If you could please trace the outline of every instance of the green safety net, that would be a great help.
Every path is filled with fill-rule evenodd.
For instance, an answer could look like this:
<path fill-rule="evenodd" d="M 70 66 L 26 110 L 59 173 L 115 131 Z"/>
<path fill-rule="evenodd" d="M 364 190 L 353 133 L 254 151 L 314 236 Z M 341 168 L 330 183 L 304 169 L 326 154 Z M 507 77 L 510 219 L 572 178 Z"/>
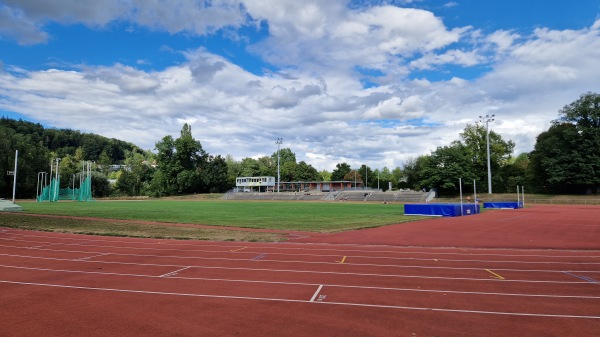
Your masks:
<path fill-rule="evenodd" d="M 52 179 L 49 185 L 45 186 L 42 190 L 41 194 L 37 198 L 37 202 L 56 202 L 60 200 L 85 201 L 93 201 L 91 187 L 91 176 L 84 179 L 79 188 L 59 188 L 60 184 L 60 180 Z"/>

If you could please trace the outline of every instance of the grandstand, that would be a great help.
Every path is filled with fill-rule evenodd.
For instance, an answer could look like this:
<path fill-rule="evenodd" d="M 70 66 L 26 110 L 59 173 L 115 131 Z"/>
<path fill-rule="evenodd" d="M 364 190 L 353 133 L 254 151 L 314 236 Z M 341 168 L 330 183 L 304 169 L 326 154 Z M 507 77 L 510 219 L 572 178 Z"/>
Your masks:
<path fill-rule="evenodd" d="M 422 192 L 407 190 L 382 192 L 375 190 L 357 190 L 349 189 L 347 190 L 325 192 L 316 190 L 312 190 L 307 192 L 283 192 L 277 193 L 273 192 L 253 193 L 248 193 L 232 191 L 225 194 L 223 199 L 230 200 L 262 200 L 301 201 L 338 201 L 361 202 L 429 202 L 435 197 L 435 191 L 426 192 Z"/>

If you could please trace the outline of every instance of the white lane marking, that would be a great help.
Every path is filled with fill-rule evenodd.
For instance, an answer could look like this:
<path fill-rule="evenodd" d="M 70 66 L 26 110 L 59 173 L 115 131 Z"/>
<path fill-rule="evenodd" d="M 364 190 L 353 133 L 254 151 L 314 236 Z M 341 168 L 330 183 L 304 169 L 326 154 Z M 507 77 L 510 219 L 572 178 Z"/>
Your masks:
<path fill-rule="evenodd" d="M 257 245 L 264 249 L 303 250 L 312 251 L 355 252 L 411 254 L 444 255 L 494 256 L 535 257 L 546 257 L 565 258 L 590 257 L 581 255 L 561 256 L 525 254 L 524 255 L 508 254 L 503 254 L 479 253 L 487 251 L 517 252 L 521 251 L 530 252 L 534 251 L 545 252 L 553 252 L 596 253 L 600 253 L 599 249 L 584 250 L 570 249 L 566 250 L 560 249 L 530 249 L 508 248 L 473 248 L 469 247 L 469 254 L 463 254 L 456 252 L 430 252 L 438 250 L 454 250 L 461 247 L 426 247 L 404 246 L 371 245 L 357 244 L 339 244 L 317 243 L 284 243 L 268 244 L 262 243 Z M 52 239 L 94 242 L 119 243 L 124 243 L 140 245 L 157 245 L 156 239 L 145 239 L 153 242 L 145 242 L 134 240 L 110 240 L 74 238 L 55 236 L 9 233 L 16 236 L 23 236 Z M 231 248 L 229 245 L 217 244 L 207 244 L 206 241 L 200 241 L 196 244 L 188 243 L 183 243 L 170 239 L 169 244 L 175 246 L 208 247 Z M 324 247 L 354 247 L 373 248 L 390 247 L 398 250 L 364 250 L 318 248 L 312 249 L 307 246 L 313 247 L 317 246 Z M 411 249 L 428 250 L 426 251 L 415 251 Z M 401 251 L 398 249 L 404 249 L 407 251 Z M 297 248 L 293 246 L 302 246 Z"/>
<path fill-rule="evenodd" d="M 185 267 L 172 272 L 166 273 L 162 275 L 158 276 L 161 277 L 167 277 L 175 275 L 184 270 L 191 268 L 191 266 L 187 266 Z"/>
<path fill-rule="evenodd" d="M 407 265 L 374 264 L 362 263 L 347 263 L 344 265 L 353 266 L 401 268 L 427 269 L 444 270 L 481 270 L 481 267 L 454 267 L 432 266 Z M 140 254 L 110 253 L 113 256 L 156 258 L 186 259 L 221 261 L 249 261 L 246 259 L 241 259 L 214 257 L 186 256 L 164 255 Z M 315 261 L 285 260 L 260 259 L 255 261 L 264 262 L 291 264 L 292 263 L 300 264 L 333 265 L 339 265 L 339 263 L 333 262 Z M 60 252 L 91 254 L 103 254 L 102 252 L 69 250 L 63 249 L 36 248 L 0 245 L 0 247 L 7 247 L 19 249 Z M 558 270 L 529 269 L 497 268 L 493 269 L 499 271 L 549 273 L 563 273 L 564 269 Z M 597 272 L 597 270 L 569 270 L 569 271 L 582 273 L 591 272 Z"/>
<path fill-rule="evenodd" d="M 88 260 L 93 258 L 100 257 L 108 255 L 112 255 L 109 253 L 103 253 L 99 254 L 91 256 L 84 257 L 76 259 L 77 260 Z"/>
<path fill-rule="evenodd" d="M 318 289 L 316 291 L 312 297 L 309 302 L 314 302 L 314 301 L 322 289 L 323 287 L 323 285 L 319 285 Z"/>
<path fill-rule="evenodd" d="M 445 277 L 437 276 L 404 275 L 392 274 L 361 273 L 343 272 L 316 271 L 310 270 L 277 269 L 257 268 L 235 267 L 208 266 L 194 265 L 190 267 L 197 269 L 208 269 L 229 270 L 252 271 L 271 272 L 280 273 L 295 273 L 306 274 L 329 275 L 359 276 L 372 277 L 404 278 L 419 279 L 455 280 L 470 281 L 499 282 L 499 280 L 488 278 Z M 61 261 L 110 264 L 122 265 L 143 266 L 174 267 L 185 267 L 181 265 L 171 264 L 136 263 L 130 262 L 102 261 L 98 260 L 91 261 L 83 260 L 68 259 L 28 256 L 9 254 L 0 254 L 0 256 L 5 256 L 46 260 Z M 581 281 L 558 281 L 536 280 L 523 280 L 511 279 L 509 280 L 502 280 L 503 283 L 523 283 L 546 284 L 590 284 L 589 282 Z"/>
<path fill-rule="evenodd" d="M 173 276 L 169 279 L 208 281 L 248 283 L 288 285 L 313 286 L 320 285 L 321 287 L 325 286 L 335 288 L 349 288 L 356 289 L 381 290 L 432 293 L 451 293 L 456 294 L 479 295 L 507 296 L 520 297 L 534 297 L 557 298 L 600 299 L 600 296 L 555 295 L 551 294 L 534 294 L 512 293 L 484 292 L 465 291 L 445 290 L 404 288 L 382 287 L 354 285 L 330 284 L 305 283 L 299 282 L 268 281 L 262 280 L 226 279 L 222 278 L 190 277 Z M 61 269 L 39 268 L 18 266 L 0 265 L 0 267 L 18 269 L 67 273 L 93 274 L 115 276 L 123 276 L 147 278 L 163 278 L 179 271 L 187 269 L 192 267 L 183 268 L 175 272 L 172 272 L 158 276 L 145 274 L 134 274 L 109 272 L 91 271 L 69 270 Z"/>
<path fill-rule="evenodd" d="M 137 247 L 110 246 L 104 245 L 93 245 L 77 243 L 48 243 L 48 245 L 61 246 L 78 246 L 98 248 L 112 248 L 133 250 L 156 251 L 184 252 L 191 253 L 227 253 L 232 250 L 204 250 L 200 249 L 188 250 L 182 250 L 163 248 Z M 489 260 L 467 259 L 439 259 L 438 257 L 437 261 L 448 262 L 490 263 L 492 264 L 499 263 L 528 264 L 534 264 L 549 265 L 553 264 L 568 265 L 600 265 L 600 262 L 579 262 L 557 261 L 526 261 L 504 260 Z M 431 258 L 403 257 L 375 256 L 353 255 L 348 255 L 349 258 L 375 259 L 388 260 L 396 260 L 403 261 L 407 260 L 418 261 L 431 261 Z M 296 256 L 319 257 L 329 258 L 330 257 L 337 257 L 340 255 L 328 254 L 307 254 L 279 253 L 269 253 L 270 256 L 276 255 L 283 256 Z M 265 254 L 258 251 L 254 251 L 249 248 L 242 253 L 251 254 Z M 40 242 L 35 241 L 7 239 L 11 241 L 28 242 Z M 595 258 L 595 256 L 575 256 L 578 258 Z M 16 246 L 0 245 L 0 246 L 17 248 Z M 29 248 L 41 248 L 41 246 Z M 547 256 L 538 256 L 542 258 Z M 461 254 L 464 255 L 471 255 L 469 254 Z"/>
<path fill-rule="evenodd" d="M 522 316 L 537 317 L 569 318 L 586 319 L 600 319 L 600 316 L 572 315 L 550 314 L 510 312 L 479 311 L 475 310 L 448 309 L 436 308 L 386 305 L 353 303 L 337 302 L 311 302 L 304 300 L 299 300 L 276 298 L 246 297 L 242 296 L 232 296 L 167 292 L 149 291 L 126 289 L 92 287 L 76 286 L 57 284 L 26 282 L 20 282 L 0 280 L 0 283 L 35 286 L 51 287 L 83 290 L 115 292 L 140 294 L 159 295 L 181 296 L 192 297 L 234 299 L 281 302 L 326 304 L 344 306 L 380 308 L 426 311 L 450 312 L 455 313 L 481 314 L 494 315 Z"/>

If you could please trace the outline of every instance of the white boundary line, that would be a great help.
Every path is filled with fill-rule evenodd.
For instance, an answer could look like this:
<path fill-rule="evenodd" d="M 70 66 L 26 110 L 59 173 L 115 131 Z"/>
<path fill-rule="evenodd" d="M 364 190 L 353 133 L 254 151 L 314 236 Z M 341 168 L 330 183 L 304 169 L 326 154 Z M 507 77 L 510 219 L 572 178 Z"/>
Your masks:
<path fill-rule="evenodd" d="M 306 246 L 314 247 L 318 246 L 325 247 L 352 247 L 377 248 L 386 247 L 396 249 L 413 249 L 433 251 L 438 250 L 452 250 L 466 248 L 471 252 L 484 251 L 519 251 L 530 252 L 534 251 L 545 252 L 570 252 L 589 253 L 591 252 L 600 253 L 600 249 L 550 249 L 536 248 L 532 249 L 516 248 L 496 248 L 490 247 L 486 248 L 466 247 L 440 247 L 406 246 L 373 245 L 363 244 L 342 244 L 320 243 L 296 243 L 280 242 L 278 243 L 246 243 L 246 245 L 257 245 L 264 249 L 307 250 L 346 252 L 352 251 L 365 252 L 365 250 L 355 250 L 344 249 L 318 248 L 313 249 Z M 140 245 L 159 245 L 164 242 L 174 246 L 211 247 L 218 247 L 230 249 L 239 246 L 239 244 L 226 245 L 222 244 L 214 244 L 215 241 L 195 241 L 198 243 L 182 243 L 180 241 L 169 239 L 156 239 L 146 238 L 142 239 L 154 242 L 142 242 L 140 238 L 128 238 L 131 240 L 89 239 L 84 235 L 80 238 L 60 237 L 58 232 L 56 236 L 40 235 L 36 235 L 10 232 L 10 235 L 52 239 L 97 242 L 102 242 L 125 243 Z M 390 253 L 407 254 L 427 254 L 470 255 L 509 256 L 549 257 L 549 255 L 521 255 L 499 254 L 465 254 L 450 252 L 433 252 L 411 251 L 385 250 L 366 250 L 369 252 Z M 567 257 L 587 257 L 582 255 L 576 255 L 572 256 L 550 256 L 558 258 Z M 292 246 L 303 246 L 301 247 L 290 247 Z"/>
<path fill-rule="evenodd" d="M 194 265 L 190 267 L 201 269 L 237 270 L 248 271 L 256 271 L 282 273 L 316 274 L 329 275 L 364 276 L 398 278 L 425 279 L 452 280 L 475 281 L 515 283 L 553 284 L 584 284 L 588 285 L 592 283 L 582 281 L 558 281 L 536 280 L 516 280 L 512 279 L 500 280 L 492 278 L 477 278 L 455 277 L 428 276 L 410 275 L 387 274 L 365 273 L 338 272 L 306 270 L 282 269 L 253 268 L 241 267 L 204 266 L 199 265 Z M 185 266 L 174 264 L 164 264 L 142 263 L 107 261 L 92 260 L 94 261 L 84 260 L 40 257 L 9 254 L 4 254 L 0 253 L 0 256 L 6 256 L 22 258 L 27 258 L 44 260 L 63 261 L 87 263 L 97 263 L 123 265 L 146 266 L 173 267 L 185 267 Z M 559 272 L 564 274 L 564 271 Z"/>
<path fill-rule="evenodd" d="M 570 315 L 548 314 L 510 312 L 479 311 L 473 310 L 448 309 L 419 307 L 383 305 L 354 303 L 336 302 L 312 302 L 304 300 L 299 300 L 275 298 L 246 297 L 242 296 L 229 296 L 219 295 L 197 294 L 168 292 L 148 291 L 108 288 L 75 286 L 56 284 L 25 282 L 20 282 L 0 280 L 0 283 L 33 286 L 53 287 L 94 291 L 102 291 L 139 294 L 160 295 L 212 298 L 249 300 L 282 302 L 299 303 L 309 303 L 360 307 L 379 308 L 442 312 L 477 314 L 497 315 L 518 316 L 540 317 L 561 318 L 592 319 L 600 319 L 600 316 Z"/>
<path fill-rule="evenodd" d="M 191 268 L 191 266 L 187 266 L 187 267 L 182 268 L 159 276 L 160 278 L 167 277 L 174 275 L 175 275 L 181 271 Z M 100 274 L 102 274 L 101 272 Z"/>
<path fill-rule="evenodd" d="M 106 253 L 112 256 L 158 258 L 181 259 L 220 261 L 249 261 L 249 259 L 238 259 L 215 257 L 187 256 L 162 255 L 140 254 L 110 253 Z M 430 269 L 437 270 L 481 270 L 485 267 L 454 267 L 432 266 L 406 265 L 377 264 L 359 263 L 345 263 L 345 265 L 354 266 L 377 267 L 400 268 Z M 340 265 L 336 262 L 315 261 L 285 260 L 259 259 L 252 262 L 262 262 L 296 264 L 321 265 Z M 105 254 L 105 253 L 96 251 L 87 251 L 65 250 L 44 248 L 22 247 L 16 246 L 0 245 L 0 247 L 14 248 L 19 249 L 45 251 L 66 253 L 99 254 Z M 495 270 L 499 271 L 547 273 L 562 273 L 564 268 L 560 270 L 527 269 L 501 268 L 491 267 Z M 583 273 L 598 272 L 598 270 L 568 270 L 571 272 L 579 272 Z"/>
<path fill-rule="evenodd" d="M 100 257 L 108 255 L 111 255 L 111 253 L 103 253 L 99 254 L 91 256 L 84 257 L 76 259 L 77 260 L 88 260 L 93 258 Z M 33 248 L 35 248 L 34 246 Z"/>
<path fill-rule="evenodd" d="M 327 284 L 275 281 L 253 280 L 195 277 L 184 277 L 176 276 L 168 278 L 170 279 L 228 282 L 248 283 L 310 286 L 321 285 L 315 294 L 318 294 L 323 286 L 335 288 L 342 288 L 361 289 L 411 292 L 434 293 L 444 293 L 474 295 L 497 296 L 532 297 L 555 298 L 600 299 L 600 296 L 555 295 L 547 294 L 533 294 L 511 293 L 483 292 L 447 290 L 426 289 L 381 287 L 353 285 Z M 0 268 L 8 268 L 65 273 L 105 275 L 112 276 L 123 276 L 145 278 L 163 278 L 179 271 L 194 267 L 188 267 L 172 272 L 158 276 L 152 275 L 89 271 L 69 270 L 59 269 L 39 268 L 4 265 L 0 265 Z"/>
<path fill-rule="evenodd" d="M 467 262 L 476 263 L 480 262 L 489 263 L 503 263 L 526 264 L 536 264 L 547 265 L 551 264 L 572 265 L 600 265 L 600 262 L 580 262 L 558 261 L 525 261 L 503 260 L 487 260 L 465 259 L 443 259 L 403 257 L 373 256 L 353 255 L 345 255 L 349 258 L 375 259 L 390 260 L 401 260 L 424 261 L 461 262 Z M 231 250 L 182 250 L 163 248 L 135 247 L 112 246 L 100 245 L 93 245 L 74 243 L 48 243 L 49 245 L 58 246 L 78 246 L 100 248 L 112 248 L 133 250 L 160 251 L 199 253 L 232 253 Z M 336 258 L 340 255 L 332 254 L 307 254 L 281 253 L 273 252 L 268 255 L 293 256 L 328 257 Z M 250 248 L 243 251 L 233 253 L 240 254 L 260 254 L 261 252 L 253 250 Z M 16 248 L 42 248 L 44 245 L 32 247 L 22 247 L 16 246 L 0 245 L 0 246 Z M 10 239 L 3 239 L 8 241 L 40 243 L 36 241 Z M 571 258 L 597 258 L 594 256 L 571 256 Z M 454 255 L 477 256 L 477 254 L 451 254 Z M 437 254 L 433 253 L 430 255 L 448 255 L 446 254 Z M 549 258 L 551 256 L 537 256 L 539 257 Z"/>

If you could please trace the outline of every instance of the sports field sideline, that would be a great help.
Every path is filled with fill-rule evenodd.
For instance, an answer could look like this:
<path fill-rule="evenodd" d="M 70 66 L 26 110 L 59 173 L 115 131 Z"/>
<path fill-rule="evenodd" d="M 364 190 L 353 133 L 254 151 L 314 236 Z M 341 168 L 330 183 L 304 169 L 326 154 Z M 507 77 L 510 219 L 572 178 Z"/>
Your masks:
<path fill-rule="evenodd" d="M 600 326 L 600 206 L 534 206 L 517 210 L 488 211 L 476 216 L 447 219 L 432 219 L 358 230 L 330 232 L 303 232 L 308 235 L 288 236 L 286 242 L 275 243 L 200 241 L 105 237 L 43 232 L 0 227 L 0 300 L 2 304 L 0 335 L 15 336 L 113 335 L 136 336 L 158 335 L 208 336 L 481 336 L 597 336 Z"/>

